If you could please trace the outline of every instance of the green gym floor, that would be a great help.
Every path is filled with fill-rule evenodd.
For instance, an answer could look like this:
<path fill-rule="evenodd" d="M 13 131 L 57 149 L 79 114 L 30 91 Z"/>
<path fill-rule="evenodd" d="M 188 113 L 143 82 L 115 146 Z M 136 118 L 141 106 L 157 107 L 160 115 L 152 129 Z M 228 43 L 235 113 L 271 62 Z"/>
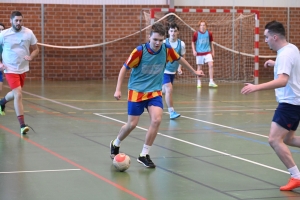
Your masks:
<path fill-rule="evenodd" d="M 127 93 L 126 82 L 123 86 L 123 99 L 117 102 L 113 97 L 116 81 L 51 82 L 27 81 L 24 88 L 23 99 L 25 114 L 25 122 L 33 128 L 23 139 L 19 133 L 19 126 L 12 102 L 7 103 L 5 116 L 0 116 L 0 200 L 127 200 L 138 199 L 161 200 L 255 200 L 285 200 L 300 199 L 300 189 L 288 192 L 279 192 L 279 187 L 286 184 L 290 176 L 284 166 L 268 144 L 268 133 L 274 110 L 277 105 L 273 91 L 263 91 L 245 96 L 240 94 L 243 83 L 220 83 L 217 89 L 209 88 L 204 82 L 202 88 L 197 89 L 195 84 L 185 84 L 175 83 L 174 94 L 175 110 L 183 116 L 171 121 L 165 107 L 159 132 L 150 153 L 152 159 L 157 166 L 155 169 L 147 169 L 136 161 L 138 155 L 141 151 L 149 121 L 147 111 L 141 116 L 138 126 L 121 145 L 120 151 L 129 155 L 131 159 L 131 167 L 125 172 L 116 172 L 110 158 L 109 142 L 117 136 L 120 127 L 127 121 Z M 297 164 L 300 165 L 300 149 L 290 148 Z M 5 81 L 1 97 L 9 91 Z"/>

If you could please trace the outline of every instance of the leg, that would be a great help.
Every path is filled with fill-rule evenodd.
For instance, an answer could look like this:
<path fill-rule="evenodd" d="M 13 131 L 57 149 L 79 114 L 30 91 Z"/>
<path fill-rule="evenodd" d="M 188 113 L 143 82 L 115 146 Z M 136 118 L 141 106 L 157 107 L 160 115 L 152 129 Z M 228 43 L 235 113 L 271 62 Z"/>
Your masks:
<path fill-rule="evenodd" d="M 151 146 L 152 146 L 153 143 L 157 135 L 158 129 L 160 125 L 162 117 L 163 109 L 157 106 L 149 106 L 148 109 L 150 117 L 151 123 L 150 121 L 150 126 L 146 135 L 145 144 Z"/>
<path fill-rule="evenodd" d="M 15 110 L 17 116 L 24 115 L 23 105 L 22 100 L 22 90 L 21 86 L 18 87 L 12 90 L 14 102 L 14 106 Z M 7 96 L 9 93 L 6 95 Z"/>
<path fill-rule="evenodd" d="M 14 99 L 14 95 L 12 91 L 11 91 L 7 93 L 5 97 L 0 100 L 0 115 L 5 115 L 5 105 L 8 101 L 12 101 L 10 100 Z"/>
<path fill-rule="evenodd" d="M 172 97 L 173 87 L 171 82 L 167 83 L 162 86 L 165 88 L 165 100 L 168 108 L 173 107 L 173 101 Z"/>
<path fill-rule="evenodd" d="M 213 66 L 213 62 L 208 62 L 209 70 L 209 75 L 210 79 L 213 79 L 213 75 L 214 71 Z"/>
<path fill-rule="evenodd" d="M 197 87 L 200 88 L 201 88 L 201 81 L 200 76 L 197 76 Z M 197 65 L 197 70 L 202 70 L 202 66 L 204 65 L 198 64 Z"/>
<path fill-rule="evenodd" d="M 122 126 L 116 139 L 111 141 L 110 143 L 110 147 L 111 153 L 110 155 L 111 159 L 115 159 L 114 158 L 118 153 L 119 155 L 120 142 L 124 140 L 131 132 L 136 126 L 138 124 L 139 118 L 141 116 L 138 116 L 128 115 L 128 120 L 126 124 Z"/>
<path fill-rule="evenodd" d="M 15 88 L 12 90 L 14 102 L 14 106 L 17 117 L 20 124 L 21 130 L 21 134 L 25 135 L 29 130 L 29 128 L 26 124 L 25 126 L 24 113 L 24 112 L 22 100 L 22 87 L 20 86 L 16 88 Z"/>
<path fill-rule="evenodd" d="M 272 122 L 269 136 L 269 143 L 276 153 L 277 155 L 284 164 L 288 169 L 296 165 L 292 157 L 291 153 L 289 149 L 283 141 L 285 138 L 289 138 L 293 137 L 293 133 L 285 129 L 276 123 L 274 122 Z"/>
<path fill-rule="evenodd" d="M 210 80 L 209 85 L 211 87 L 218 87 L 217 83 L 216 85 L 215 82 L 213 80 L 214 70 L 213 65 L 213 61 L 210 61 L 209 63 L 208 61 L 209 73 Z"/>
<path fill-rule="evenodd" d="M 117 137 L 118 137 L 118 139 L 122 141 L 130 134 L 132 130 L 134 130 L 138 123 L 140 116 L 136 116 L 128 115 L 128 121 L 125 125 L 124 124 L 121 128 Z"/>
<path fill-rule="evenodd" d="M 280 190 L 285 191 L 293 190 L 294 189 L 300 187 L 300 180 L 292 177 L 295 176 L 299 176 L 299 171 L 295 163 L 291 153 L 286 144 L 299 147 L 299 137 L 295 137 L 295 131 L 289 131 L 281 126 L 274 122 L 272 122 L 271 127 L 269 138 L 269 142 L 272 148 L 273 148 L 277 155 L 284 164 L 288 169 L 292 176 L 289 181 L 287 185 L 280 187 Z M 291 172 L 295 172 L 296 170 L 296 173 L 291 173 Z"/>
<path fill-rule="evenodd" d="M 155 168 L 156 166 L 151 159 L 149 155 L 149 152 L 152 145 L 157 135 L 158 129 L 161 122 L 162 115 L 163 111 L 161 107 L 155 106 L 150 106 L 149 105 L 148 110 L 150 117 L 151 123 L 150 121 L 150 126 L 146 135 L 145 142 L 142 152 L 139 156 L 137 160 L 137 161 L 145 166 L 145 167 L 150 168 Z"/>
<path fill-rule="evenodd" d="M 181 116 L 180 115 L 180 114 L 176 112 L 175 111 L 173 107 L 173 100 L 172 96 L 173 90 L 173 85 L 170 81 L 169 83 L 164 84 L 165 92 L 166 90 L 165 95 L 165 99 L 168 109 L 169 114 L 170 112 L 170 119 L 175 119 Z"/>

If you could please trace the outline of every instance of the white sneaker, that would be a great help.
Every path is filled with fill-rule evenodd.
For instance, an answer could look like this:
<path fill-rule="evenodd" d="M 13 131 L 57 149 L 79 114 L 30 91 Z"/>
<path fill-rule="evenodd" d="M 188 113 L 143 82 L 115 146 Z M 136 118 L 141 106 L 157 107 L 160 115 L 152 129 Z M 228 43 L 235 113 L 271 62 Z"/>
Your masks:
<path fill-rule="evenodd" d="M 209 87 L 214 87 L 215 88 L 219 86 L 213 82 L 210 82 L 209 85 Z"/>

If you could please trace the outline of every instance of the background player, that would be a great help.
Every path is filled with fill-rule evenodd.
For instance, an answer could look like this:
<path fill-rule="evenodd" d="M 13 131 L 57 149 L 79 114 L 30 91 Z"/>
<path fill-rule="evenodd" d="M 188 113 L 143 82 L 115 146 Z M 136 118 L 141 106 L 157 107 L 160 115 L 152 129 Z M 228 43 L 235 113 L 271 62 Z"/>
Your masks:
<path fill-rule="evenodd" d="M 218 87 L 218 86 L 213 80 L 213 74 L 214 72 L 213 67 L 214 47 L 212 43 L 213 39 L 212 33 L 211 32 L 207 30 L 207 24 L 205 21 L 201 20 L 198 22 L 199 30 L 196 32 L 194 32 L 192 40 L 192 45 L 193 55 L 197 57 L 196 58 L 197 70 L 201 70 L 203 65 L 208 62 L 209 70 L 209 75 L 210 79 L 209 83 L 209 87 Z M 201 89 L 201 81 L 199 76 L 198 75 L 197 82 L 197 87 Z"/>

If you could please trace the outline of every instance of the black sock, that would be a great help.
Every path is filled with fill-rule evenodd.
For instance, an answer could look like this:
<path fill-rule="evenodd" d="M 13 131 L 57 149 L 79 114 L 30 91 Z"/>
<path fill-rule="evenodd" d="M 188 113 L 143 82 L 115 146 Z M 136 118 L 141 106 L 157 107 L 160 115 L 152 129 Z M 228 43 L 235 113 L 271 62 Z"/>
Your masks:
<path fill-rule="evenodd" d="M 6 101 L 5 97 L 0 100 L 0 105 L 5 105 L 7 103 L 7 99 Z"/>

